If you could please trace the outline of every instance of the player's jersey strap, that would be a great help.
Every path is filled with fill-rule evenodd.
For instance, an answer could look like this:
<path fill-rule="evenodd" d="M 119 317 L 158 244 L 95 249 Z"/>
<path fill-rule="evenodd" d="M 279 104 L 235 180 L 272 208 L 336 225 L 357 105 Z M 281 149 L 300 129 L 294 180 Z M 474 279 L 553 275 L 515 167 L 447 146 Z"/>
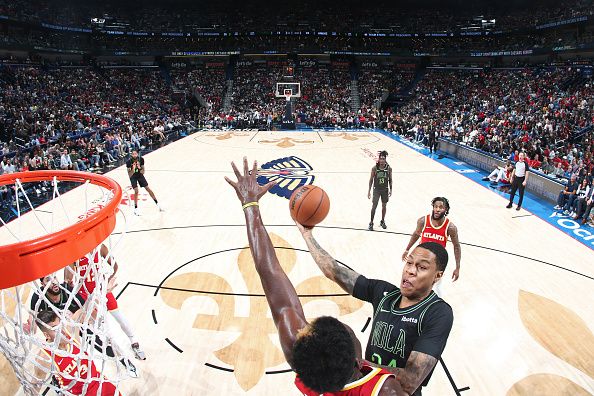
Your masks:
<path fill-rule="evenodd" d="M 342 390 L 335 392 L 326 392 L 322 394 L 312 390 L 303 384 L 298 376 L 297 376 L 294 383 L 304 396 L 374 396 L 378 395 L 383 385 L 388 378 L 394 375 L 388 371 L 380 368 L 375 368 L 365 364 L 360 368 L 361 372 L 364 376 L 361 378 L 345 385 Z"/>
<path fill-rule="evenodd" d="M 447 234 L 450 222 L 447 217 L 444 222 L 441 226 L 437 227 L 433 226 L 431 219 L 431 215 L 426 215 L 424 223 L 424 227 L 421 234 L 421 243 L 428 242 L 435 242 L 440 244 L 445 247 L 447 242 Z"/>

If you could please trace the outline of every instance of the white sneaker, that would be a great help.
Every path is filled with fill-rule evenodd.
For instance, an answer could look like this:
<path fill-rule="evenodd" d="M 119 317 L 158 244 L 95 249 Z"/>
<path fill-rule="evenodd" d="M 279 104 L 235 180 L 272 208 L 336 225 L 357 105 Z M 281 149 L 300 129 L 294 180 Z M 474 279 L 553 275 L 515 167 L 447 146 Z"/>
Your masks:
<path fill-rule="evenodd" d="M 557 204 L 554 208 L 555 210 L 559 210 L 563 208 L 562 207 L 558 205 Z"/>
<path fill-rule="evenodd" d="M 131 345 L 131 347 L 134 353 L 136 358 L 140 360 L 146 360 L 146 356 L 143 350 L 140 349 L 139 343 L 135 343 Z"/>
<path fill-rule="evenodd" d="M 129 376 L 133 378 L 139 378 L 139 376 L 138 372 L 136 368 L 130 360 L 125 358 L 123 362 L 124 365 Z"/>

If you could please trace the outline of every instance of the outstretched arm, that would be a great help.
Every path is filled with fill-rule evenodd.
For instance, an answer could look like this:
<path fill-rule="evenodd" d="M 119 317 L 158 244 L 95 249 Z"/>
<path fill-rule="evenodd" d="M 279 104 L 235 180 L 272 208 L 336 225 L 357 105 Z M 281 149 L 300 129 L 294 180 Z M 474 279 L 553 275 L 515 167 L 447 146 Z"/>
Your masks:
<path fill-rule="evenodd" d="M 355 283 L 360 274 L 348 268 L 337 263 L 335 259 L 326 252 L 318 243 L 312 235 L 312 229 L 303 227 L 300 223 L 296 223 L 298 228 L 301 232 L 304 239 L 308 247 L 309 252 L 316 263 L 325 276 L 339 285 L 345 291 L 352 295 Z"/>
<path fill-rule="evenodd" d="M 233 162 L 232 165 L 233 169 L 238 181 L 234 182 L 225 177 L 226 181 L 234 188 L 240 201 L 243 206 L 250 249 L 276 326 L 278 330 L 281 344 L 287 362 L 291 364 L 293 347 L 298 331 L 307 325 L 304 313 L 296 291 L 280 265 L 271 241 L 262 221 L 259 210 L 258 201 L 274 184 L 273 182 L 261 187 L 256 181 L 257 173 L 257 166 L 256 161 L 250 174 L 247 159 L 244 157 L 244 172 L 242 176 Z"/>
<path fill-rule="evenodd" d="M 423 229 L 424 223 L 424 217 L 422 217 L 418 219 L 416 228 L 412 235 L 406 248 L 402 256 L 402 260 L 405 260 L 409 253 L 409 251 L 415 243 L 420 237 Z"/>
<path fill-rule="evenodd" d="M 456 265 L 456 268 L 453 273 L 452 278 L 454 282 L 459 278 L 460 267 L 461 255 L 461 245 L 459 241 L 458 232 L 457 228 L 454 224 L 450 222 L 448 229 L 448 233 L 451 239 L 454 249 L 454 253 Z"/>

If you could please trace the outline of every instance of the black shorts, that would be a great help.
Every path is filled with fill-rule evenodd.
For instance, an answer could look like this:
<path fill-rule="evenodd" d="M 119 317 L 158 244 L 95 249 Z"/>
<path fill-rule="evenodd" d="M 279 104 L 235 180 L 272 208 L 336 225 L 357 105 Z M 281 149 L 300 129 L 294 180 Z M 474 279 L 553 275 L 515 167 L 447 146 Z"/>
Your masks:
<path fill-rule="evenodd" d="M 138 184 L 142 187 L 144 188 L 148 186 L 148 183 L 145 178 L 143 174 L 138 174 L 131 177 L 130 178 L 131 184 L 133 188 L 137 188 Z"/>
<path fill-rule="evenodd" d="M 380 196 L 383 204 L 387 203 L 389 199 L 388 189 L 383 190 L 375 189 L 374 188 L 373 195 L 373 204 L 377 204 L 379 200 Z"/>

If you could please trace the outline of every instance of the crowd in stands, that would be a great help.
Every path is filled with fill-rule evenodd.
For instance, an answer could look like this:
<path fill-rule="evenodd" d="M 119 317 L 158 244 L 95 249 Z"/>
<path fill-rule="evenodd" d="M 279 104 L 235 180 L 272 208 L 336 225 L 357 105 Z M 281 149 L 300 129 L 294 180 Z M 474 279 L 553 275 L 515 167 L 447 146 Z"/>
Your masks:
<path fill-rule="evenodd" d="M 362 67 L 359 72 L 358 79 L 358 89 L 360 97 L 361 106 L 368 108 L 377 107 L 385 97 L 386 95 L 399 93 L 403 89 L 411 83 L 414 77 L 414 71 L 403 71 L 389 67 L 378 67 L 368 68 Z"/>
<path fill-rule="evenodd" d="M 346 7 L 332 4 L 304 4 L 294 8 L 279 3 L 269 12 L 263 12 L 257 7 L 240 7 L 230 15 L 222 4 L 206 4 L 200 7 L 179 4 L 175 6 L 143 4 L 141 8 L 108 2 L 67 4 L 63 6 L 47 0 L 26 1 L 22 0 L 0 0 L 0 14 L 9 18 L 0 20 L 0 49 L 50 50 L 68 53 L 89 52 L 93 54 L 131 52 L 141 55 L 182 51 L 202 51 L 253 52 L 276 51 L 280 53 L 318 53 L 322 51 L 345 51 L 383 53 L 388 52 L 404 56 L 448 54 L 452 55 L 472 52 L 523 51 L 546 49 L 571 49 L 581 46 L 594 48 L 594 31 L 591 22 L 576 29 L 575 25 L 561 26 L 554 29 L 534 29 L 537 25 L 579 16 L 590 16 L 594 14 L 593 0 L 570 0 L 559 3 L 544 3 L 528 9 L 491 9 L 488 4 L 469 5 L 459 9 L 389 6 L 378 12 L 364 4 Z M 60 26 L 82 28 L 88 32 L 63 31 Z M 90 20 L 105 19 L 104 27 L 92 26 Z M 59 27 L 53 29 L 41 26 L 42 21 Z M 12 22 L 13 19 L 32 22 L 37 25 Z M 486 28 L 483 22 L 490 24 L 494 19 L 496 24 Z M 481 35 L 459 35 L 478 32 L 486 33 Z M 390 38 L 389 33 L 399 34 Z M 449 31 L 457 32 L 450 36 Z"/>
<path fill-rule="evenodd" d="M 531 169 L 565 181 L 575 177 L 576 186 L 586 180 L 586 186 L 591 188 L 594 177 L 594 149 L 591 132 L 585 134 L 578 142 L 574 140 L 575 134 L 594 123 L 594 82 L 591 77 L 585 76 L 575 68 L 540 68 L 503 70 L 430 70 L 415 88 L 413 98 L 407 105 L 386 115 L 389 129 L 420 142 L 424 140 L 431 129 L 454 140 L 511 161 L 517 161 L 520 152 L 525 152 Z M 579 200 L 563 201 L 560 195 L 559 207 L 572 216 L 585 215 L 577 210 Z M 500 181 L 506 174 L 500 170 L 491 175 L 489 181 Z"/>
<path fill-rule="evenodd" d="M 403 106 L 381 112 L 376 105 L 385 93 L 394 93 L 411 84 L 416 73 L 381 65 L 372 68 L 360 67 L 356 74 L 348 62 L 314 62 L 296 66 L 293 78 L 286 75 L 286 64 L 281 62 L 259 63 L 254 62 L 235 66 L 231 92 L 226 92 L 225 69 L 200 67 L 170 71 L 170 78 L 159 68 L 76 67 L 0 67 L 0 137 L 1 173 L 30 169 L 67 169 L 90 170 L 103 169 L 124 158 L 131 149 L 158 144 L 165 139 L 165 132 L 193 121 L 205 128 L 272 128 L 281 118 L 285 110 L 285 100 L 275 96 L 275 84 L 284 80 L 301 82 L 301 97 L 291 100 L 296 121 L 315 127 L 382 127 L 422 143 L 431 130 L 462 143 L 515 162 L 520 151 L 525 153 L 533 170 L 564 180 L 587 181 L 586 187 L 591 186 L 594 175 L 594 148 L 591 129 L 578 140 L 573 139 L 578 131 L 589 129 L 594 122 L 594 82 L 575 67 L 503 69 L 428 69 L 411 92 L 412 98 Z M 184 90 L 191 96 L 194 92 L 204 100 L 199 112 L 172 99 L 173 90 Z M 353 108 L 351 87 L 352 78 L 358 76 L 361 108 Z M 559 202 L 560 208 L 575 216 L 581 216 L 577 200 Z M 498 182 L 506 178 L 500 170 L 489 180 Z M 228 108 L 223 108 L 224 95 L 228 95 Z M 585 192 L 576 188 L 577 195 Z"/>
<path fill-rule="evenodd" d="M 175 88 L 185 91 L 190 95 L 199 95 L 205 102 L 206 108 L 215 113 L 219 113 L 222 109 L 224 96 L 226 92 L 226 82 L 225 69 L 220 67 L 206 68 L 201 67 L 193 69 L 173 69 L 170 73 Z"/>
<path fill-rule="evenodd" d="M 22 21 L 44 22 L 63 26 L 90 27 L 92 18 L 106 19 L 106 24 L 120 25 L 129 30 L 146 31 L 148 26 L 164 31 L 179 31 L 180 27 L 186 31 L 217 28 L 232 31 L 244 31 L 289 29 L 294 30 L 303 27 L 318 31 L 365 32 L 382 29 L 399 32 L 435 32 L 476 25 L 478 14 L 485 22 L 495 20 L 494 27 L 498 30 L 514 30 L 583 15 L 592 15 L 594 8 L 591 0 L 568 0 L 560 2 L 544 1 L 536 6 L 491 3 L 487 2 L 461 3 L 456 7 L 445 5 L 439 7 L 414 3 L 388 3 L 371 6 L 365 3 L 352 2 L 347 5 L 341 3 L 304 1 L 294 8 L 290 3 L 280 3 L 263 12 L 264 6 L 237 3 L 233 4 L 234 12 L 229 12 L 229 5 L 224 2 L 204 3 L 199 7 L 181 3 L 145 3 L 141 8 L 119 2 L 80 2 L 75 4 L 66 1 L 32 0 L 1 0 L 0 5 L 0 14 Z"/>
<path fill-rule="evenodd" d="M 188 117 L 184 109 L 171 101 L 170 88 L 165 84 L 158 71 L 146 70 L 77 68 L 1 67 L 0 72 L 0 136 L 2 143 L 0 150 L 0 174 L 29 170 L 64 169 L 95 171 L 103 170 L 121 162 L 132 149 L 143 149 L 157 145 L 165 140 L 168 131 L 186 129 Z M 5 187 L 0 190 L 1 205 L 9 205 L 16 196 Z"/>
<path fill-rule="evenodd" d="M 309 125 L 316 126 L 328 126 L 341 125 L 349 122 L 349 116 L 353 117 L 353 111 L 351 105 L 351 78 L 348 66 L 342 66 L 320 65 L 317 67 L 308 67 L 301 69 L 297 76 L 298 80 L 302 81 L 302 97 L 297 102 L 295 111 L 303 122 Z"/>

